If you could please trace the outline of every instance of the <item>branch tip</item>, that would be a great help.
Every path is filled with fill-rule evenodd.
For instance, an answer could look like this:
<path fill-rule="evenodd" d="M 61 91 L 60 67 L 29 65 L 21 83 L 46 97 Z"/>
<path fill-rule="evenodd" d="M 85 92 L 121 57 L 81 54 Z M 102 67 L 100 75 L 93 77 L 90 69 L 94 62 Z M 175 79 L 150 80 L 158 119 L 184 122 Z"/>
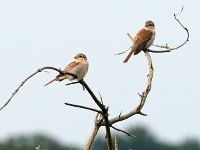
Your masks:
<path fill-rule="evenodd" d="M 139 93 L 136 93 L 142 98 L 144 96 Z"/>
<path fill-rule="evenodd" d="M 147 114 L 143 113 L 140 111 L 137 113 L 143 116 L 147 116 Z"/>
<path fill-rule="evenodd" d="M 118 117 L 120 118 L 120 117 L 122 113 L 122 111 L 121 111 Z"/>
<path fill-rule="evenodd" d="M 117 131 L 121 132 L 131 137 L 136 137 L 136 136 L 129 133 L 123 130 L 117 128 L 111 125 L 111 127 Z"/>

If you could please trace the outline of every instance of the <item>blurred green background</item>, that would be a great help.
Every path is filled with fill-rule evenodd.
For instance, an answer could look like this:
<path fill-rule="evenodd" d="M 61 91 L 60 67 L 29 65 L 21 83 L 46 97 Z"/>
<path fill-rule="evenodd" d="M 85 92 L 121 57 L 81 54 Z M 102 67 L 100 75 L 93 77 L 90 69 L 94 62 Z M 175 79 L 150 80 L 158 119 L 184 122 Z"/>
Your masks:
<path fill-rule="evenodd" d="M 170 142 L 166 142 L 159 139 L 157 135 L 158 133 L 154 133 L 144 126 L 139 125 L 136 127 L 131 127 L 127 129 L 128 132 L 135 135 L 135 137 L 130 137 L 124 134 L 117 132 L 113 132 L 113 138 L 116 134 L 118 135 L 119 143 L 119 150 L 200 150 L 200 143 L 197 139 L 193 138 L 186 138 L 181 142 L 176 142 L 174 143 Z M 41 150 L 80 150 L 84 148 L 79 145 L 76 144 L 79 142 L 73 144 L 69 143 L 63 143 L 50 136 L 42 134 L 36 134 L 32 135 L 21 135 L 13 137 L 11 137 L 5 140 L 0 142 L 0 150 L 32 150 L 39 145 Z M 93 150 L 106 150 L 107 148 L 106 139 L 105 141 L 104 135 L 100 134 L 102 135 L 98 135 L 92 147 Z M 114 138 L 113 141 L 114 143 Z"/>

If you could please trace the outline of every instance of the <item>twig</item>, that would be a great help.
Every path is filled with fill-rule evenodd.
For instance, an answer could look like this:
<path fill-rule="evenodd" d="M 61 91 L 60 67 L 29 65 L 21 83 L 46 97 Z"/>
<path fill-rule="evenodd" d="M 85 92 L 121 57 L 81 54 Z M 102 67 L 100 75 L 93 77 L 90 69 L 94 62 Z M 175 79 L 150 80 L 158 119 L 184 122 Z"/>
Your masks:
<path fill-rule="evenodd" d="M 16 94 L 23 85 L 31 78 L 40 72 L 41 72 L 48 69 L 54 70 L 60 73 L 61 74 L 65 74 L 70 75 L 76 78 L 76 75 L 75 75 L 71 73 L 66 72 L 64 73 L 59 69 L 58 69 L 54 67 L 46 66 L 48 67 L 44 67 L 39 69 L 33 73 L 29 76 L 23 81 L 21 83 L 15 90 L 10 97 L 6 102 L 0 109 L 0 111 L 5 107 L 8 105 L 8 104 Z"/>
<path fill-rule="evenodd" d="M 76 84 L 80 82 L 78 81 L 76 82 L 72 82 L 65 84 L 66 86 Z"/>
<path fill-rule="evenodd" d="M 128 36 L 130 40 L 132 40 L 133 43 L 134 41 L 134 39 L 128 32 L 127 35 Z"/>
<path fill-rule="evenodd" d="M 118 117 L 120 117 L 122 113 L 122 111 L 121 111 Z"/>
<path fill-rule="evenodd" d="M 80 83 L 80 81 L 75 81 L 77 82 L 73 82 L 65 84 L 65 86 L 76 84 Z M 85 90 L 85 88 L 82 84 L 83 90 Z"/>
<path fill-rule="evenodd" d="M 125 53 L 130 50 L 130 48 L 133 46 L 130 47 L 126 50 L 122 52 L 114 54 L 115 55 L 120 55 Z"/>
<path fill-rule="evenodd" d="M 100 91 L 99 94 L 102 105 L 104 105 L 103 102 L 103 101 Z"/>
<path fill-rule="evenodd" d="M 80 84 L 82 84 L 86 89 L 95 102 L 102 110 L 103 111 L 105 112 L 106 110 L 104 106 L 103 104 L 102 106 L 102 104 L 95 95 L 87 84 L 84 80 L 80 80 L 80 82 L 79 80 Z"/>
<path fill-rule="evenodd" d="M 115 54 L 116 55 L 120 55 L 125 53 L 131 49 L 133 47 L 131 46 L 130 48 L 122 52 Z M 128 32 L 127 34 L 130 40 L 134 41 L 134 40 L 130 34 Z"/>
<path fill-rule="evenodd" d="M 187 37 L 186 41 L 182 44 L 178 46 L 176 48 L 172 48 L 169 50 L 174 50 L 179 48 L 186 44 L 189 40 L 189 30 L 181 23 L 179 19 L 177 19 L 177 14 L 178 16 L 181 12 L 182 14 L 183 8 L 183 6 L 180 12 L 176 14 L 174 12 L 174 17 L 176 20 L 182 27 L 187 33 Z"/>
<path fill-rule="evenodd" d="M 148 52 L 157 53 L 162 53 L 171 52 L 171 50 L 154 50 L 148 49 Z"/>
<path fill-rule="evenodd" d="M 181 23 L 179 19 L 177 19 L 177 15 L 181 14 L 184 8 L 182 5 L 182 8 L 180 12 L 176 13 L 174 13 L 174 17 L 175 19 L 179 24 L 186 32 L 187 33 L 187 37 L 185 41 L 180 45 L 174 48 L 170 48 L 166 43 L 166 46 L 164 46 L 154 45 L 154 46 L 167 49 L 168 50 L 160 51 L 152 50 L 148 49 L 149 52 L 158 53 L 170 52 L 174 50 L 176 50 L 185 45 L 189 40 L 189 30 Z"/>
<path fill-rule="evenodd" d="M 117 131 L 121 132 L 131 137 L 137 137 L 123 130 L 117 128 L 112 125 L 111 127 Z"/>
<path fill-rule="evenodd" d="M 85 106 L 75 104 L 67 103 L 67 102 L 63 104 L 70 106 L 75 107 L 76 107 L 88 110 L 99 113 L 100 114 L 102 114 L 102 111 L 92 108 Z"/>

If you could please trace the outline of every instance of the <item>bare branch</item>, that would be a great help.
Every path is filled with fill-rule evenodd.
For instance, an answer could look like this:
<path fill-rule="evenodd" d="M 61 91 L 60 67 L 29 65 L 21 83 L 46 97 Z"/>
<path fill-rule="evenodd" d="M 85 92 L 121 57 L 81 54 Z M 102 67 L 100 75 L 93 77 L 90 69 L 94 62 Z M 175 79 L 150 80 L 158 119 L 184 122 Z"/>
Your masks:
<path fill-rule="evenodd" d="M 143 113 L 142 114 L 141 110 L 143 107 L 146 101 L 148 94 L 149 93 L 151 89 L 151 85 L 153 77 L 153 67 L 151 57 L 148 52 L 149 51 L 144 51 L 148 64 L 148 69 L 149 69 L 147 85 L 145 89 L 142 93 L 143 94 L 139 94 L 141 99 L 140 98 L 140 102 L 138 106 L 129 112 L 123 115 L 120 115 L 109 120 L 109 124 L 110 126 L 115 123 L 122 121 L 131 117 L 134 115 L 139 114 L 145 116 L 147 115 Z M 101 125 L 104 126 L 105 124 L 104 120 Z M 131 37 L 130 35 L 129 33 L 129 37 Z"/>
<path fill-rule="evenodd" d="M 95 122 L 94 120 L 95 124 L 93 130 L 90 136 L 89 137 L 89 138 L 84 148 L 84 150 L 90 150 L 96 136 L 101 126 L 96 122 L 98 122 L 98 118 L 99 114 L 98 112 L 95 118 Z"/>
<path fill-rule="evenodd" d="M 133 46 L 130 47 L 126 50 L 122 52 L 114 54 L 115 55 L 120 55 L 125 53 L 130 50 L 130 48 Z"/>
<path fill-rule="evenodd" d="M 21 83 L 15 90 L 10 97 L 6 102 L 0 109 L 0 111 L 5 107 L 8 105 L 8 104 L 16 94 L 23 85 L 31 78 L 40 72 L 41 72 L 48 69 L 57 71 L 58 72 L 61 74 L 65 74 L 70 75 L 76 78 L 77 76 L 71 73 L 65 72 L 65 73 L 61 71 L 61 70 L 54 67 L 46 66 L 48 67 L 44 67 L 39 69 L 33 73 L 29 76 L 23 81 Z"/>
<path fill-rule="evenodd" d="M 65 86 L 76 84 L 80 83 L 80 81 L 75 81 L 77 82 L 73 82 L 65 84 Z M 85 90 L 85 87 L 82 85 L 83 90 Z"/>
<path fill-rule="evenodd" d="M 144 92 L 142 93 L 141 98 L 141 102 L 137 109 L 138 109 L 138 112 L 142 113 L 140 112 L 144 105 L 146 100 L 147 96 L 151 89 L 151 84 L 152 82 L 154 69 L 153 68 L 151 57 L 148 52 L 149 51 L 146 51 L 144 52 L 147 59 L 149 71 L 148 77 L 147 86 Z"/>
<path fill-rule="evenodd" d="M 102 103 L 100 102 L 91 89 L 84 80 L 81 80 L 79 81 L 81 85 L 82 84 L 86 89 L 92 98 L 95 102 L 102 110 L 103 111 L 104 111 L 105 113 L 106 109 Z"/>
<path fill-rule="evenodd" d="M 86 89 L 97 105 L 101 108 L 102 112 L 102 116 L 104 117 L 105 126 L 106 130 L 107 140 L 108 150 L 112 150 L 112 140 L 111 135 L 109 122 L 108 115 L 108 109 L 106 109 L 106 108 L 98 99 L 87 84 L 84 80 L 80 80 L 80 84 L 82 84 Z"/>
<path fill-rule="evenodd" d="M 162 53 L 171 52 L 171 50 L 152 50 L 148 49 L 148 52 L 157 53 Z"/>
<path fill-rule="evenodd" d="M 100 92 L 99 94 L 102 105 L 105 105 L 103 104 L 103 100 Z"/>
<path fill-rule="evenodd" d="M 102 114 L 102 111 L 92 108 L 85 106 L 75 104 L 67 103 L 67 102 L 63 104 L 70 106 L 75 107 L 76 107 L 88 110 L 99 113 L 100 114 Z"/>
<path fill-rule="evenodd" d="M 183 10 L 183 5 L 182 8 L 180 12 L 175 14 L 174 12 L 174 17 L 175 19 L 179 24 L 186 32 L 187 33 L 187 37 L 185 41 L 180 45 L 174 48 L 170 48 L 167 44 L 164 46 L 154 45 L 154 46 L 167 49 L 167 50 L 162 51 L 161 49 L 161 51 L 153 50 L 148 49 L 148 52 L 159 53 L 170 52 L 174 50 L 176 50 L 180 48 L 186 44 L 189 40 L 189 31 L 180 21 L 177 17 L 177 15 L 181 14 Z"/>
<path fill-rule="evenodd" d="M 65 84 L 66 86 L 76 84 L 80 83 L 78 80 L 77 82 L 73 82 Z"/>
<path fill-rule="evenodd" d="M 122 111 L 121 111 L 119 115 L 119 117 L 121 117 Z"/>
<path fill-rule="evenodd" d="M 132 42 L 134 42 L 134 39 L 128 32 L 127 35 Z"/>
<path fill-rule="evenodd" d="M 117 128 L 113 126 L 110 126 L 117 131 L 121 132 L 131 137 L 137 137 L 123 130 Z"/>

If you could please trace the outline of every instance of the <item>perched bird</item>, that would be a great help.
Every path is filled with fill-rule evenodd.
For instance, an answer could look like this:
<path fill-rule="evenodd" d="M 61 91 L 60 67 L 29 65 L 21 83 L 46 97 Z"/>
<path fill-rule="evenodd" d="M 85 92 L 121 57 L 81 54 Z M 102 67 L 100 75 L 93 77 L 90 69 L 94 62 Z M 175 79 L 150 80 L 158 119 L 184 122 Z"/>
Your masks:
<path fill-rule="evenodd" d="M 74 77 L 70 75 L 65 74 L 61 74 L 57 75 L 54 79 L 50 81 L 46 84 L 43 86 L 46 86 L 51 83 L 55 81 L 61 81 L 65 79 L 67 79 L 71 81 L 75 79 L 77 79 L 79 81 L 83 79 L 86 74 L 88 70 L 89 64 L 87 60 L 87 58 L 85 54 L 80 53 L 78 54 L 74 57 L 75 59 L 74 61 L 70 63 L 64 68 L 63 73 L 67 72 L 70 73 L 71 73 L 77 76 L 77 78 Z"/>
<path fill-rule="evenodd" d="M 131 50 L 130 52 L 126 58 L 123 62 L 123 63 L 127 63 L 133 53 L 135 54 L 133 55 L 136 55 L 142 51 L 142 50 L 146 50 L 147 49 L 152 45 L 155 38 L 155 26 L 153 21 L 152 21 L 149 20 L 145 22 L 145 27 L 139 31 L 136 35 L 133 40 L 133 47 L 132 45 Z"/>

